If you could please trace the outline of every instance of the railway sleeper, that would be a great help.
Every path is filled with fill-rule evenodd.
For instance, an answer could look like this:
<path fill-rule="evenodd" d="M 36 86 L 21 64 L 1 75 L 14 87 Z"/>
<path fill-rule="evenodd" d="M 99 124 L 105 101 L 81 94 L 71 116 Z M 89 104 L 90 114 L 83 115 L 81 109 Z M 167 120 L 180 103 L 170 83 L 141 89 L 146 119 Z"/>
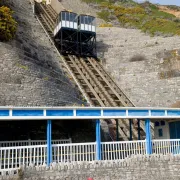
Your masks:
<path fill-rule="evenodd" d="M 53 19 L 51 18 L 53 17 L 49 15 L 46 8 L 46 5 L 43 5 L 41 2 L 39 5 L 43 13 L 45 13 L 45 14 L 51 23 L 54 24 L 55 23 Z"/>

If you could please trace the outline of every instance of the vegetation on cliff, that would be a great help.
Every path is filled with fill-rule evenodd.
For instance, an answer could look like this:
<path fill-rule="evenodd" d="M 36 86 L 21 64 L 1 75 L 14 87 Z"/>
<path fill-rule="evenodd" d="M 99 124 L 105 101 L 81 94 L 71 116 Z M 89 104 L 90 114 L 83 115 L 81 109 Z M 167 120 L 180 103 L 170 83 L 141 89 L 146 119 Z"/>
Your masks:
<path fill-rule="evenodd" d="M 97 13 L 98 17 L 109 23 L 111 23 L 112 19 L 112 17 L 114 17 L 118 20 L 121 27 L 130 28 L 135 28 L 140 29 L 144 32 L 149 33 L 152 35 L 166 35 L 170 36 L 175 35 L 180 35 L 180 19 L 173 15 L 166 12 L 161 11 L 157 6 L 148 2 L 145 2 L 140 4 L 135 2 L 131 0 L 119 0 L 121 1 L 112 0 L 106 1 L 108 0 L 82 0 L 89 3 L 97 3 L 99 8 L 99 12 Z"/>
<path fill-rule="evenodd" d="M 13 17 L 12 14 L 13 16 L 13 11 L 9 8 L 5 6 L 1 6 L 0 9 L 0 41 L 7 41 L 13 38 L 15 35 L 17 27 L 17 23 Z"/>

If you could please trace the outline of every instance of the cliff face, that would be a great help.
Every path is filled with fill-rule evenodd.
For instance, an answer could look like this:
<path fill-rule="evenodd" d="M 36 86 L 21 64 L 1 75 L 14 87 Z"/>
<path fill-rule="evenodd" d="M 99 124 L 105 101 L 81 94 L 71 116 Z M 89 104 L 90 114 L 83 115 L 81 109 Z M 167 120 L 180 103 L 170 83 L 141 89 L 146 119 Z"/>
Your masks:
<path fill-rule="evenodd" d="M 177 48 L 180 47 L 180 37 L 176 36 L 172 37 L 151 37 L 142 33 L 138 30 L 133 29 L 113 28 L 98 28 L 97 32 L 98 44 L 98 50 L 104 63 L 103 63 L 106 70 L 110 73 L 121 89 L 123 89 L 136 106 L 158 106 L 165 107 L 170 106 L 176 102 L 180 100 L 180 63 L 179 59 L 180 55 L 180 50 Z"/>
<path fill-rule="evenodd" d="M 60 62 L 60 58 L 51 45 L 43 30 L 33 15 L 31 6 L 28 0 L 23 1 L 19 0 L 15 0 L 11 1 L 6 1 L 15 12 L 14 16 L 18 23 L 18 29 L 15 40 L 8 43 L 0 42 L 0 78 L 0 106 L 12 105 L 15 106 L 57 106 L 77 104 L 82 104 L 82 98 L 79 92 L 73 83 L 69 80 L 67 76 L 62 69 L 62 66 Z"/>
<path fill-rule="evenodd" d="M 163 107 L 170 106 L 180 100 L 180 69 L 179 58 L 180 52 L 178 49 L 180 46 L 180 36 L 169 37 L 161 36 L 149 37 L 151 36 L 140 32 L 140 30 L 115 27 L 110 28 L 106 27 L 103 28 L 97 27 L 97 47 L 98 55 L 107 71 L 113 78 L 119 86 L 127 95 L 132 102 L 137 106 L 159 106 Z M 87 13 L 96 16 L 97 8 L 93 8 L 92 4 L 89 5 L 81 2 L 81 0 L 62 0 L 61 2 L 65 8 L 78 13 Z M 99 26 L 101 20 L 97 18 Z M 93 7 L 97 7 L 95 3 Z"/>

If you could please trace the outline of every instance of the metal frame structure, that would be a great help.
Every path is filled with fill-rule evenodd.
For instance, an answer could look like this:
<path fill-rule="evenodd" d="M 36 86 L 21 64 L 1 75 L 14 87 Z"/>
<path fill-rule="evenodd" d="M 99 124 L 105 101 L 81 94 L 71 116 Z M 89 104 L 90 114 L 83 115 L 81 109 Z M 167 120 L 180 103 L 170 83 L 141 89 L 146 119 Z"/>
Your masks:
<path fill-rule="evenodd" d="M 95 17 L 87 15 L 79 15 L 79 16 L 75 13 L 70 12 L 66 11 L 61 11 L 56 21 L 56 26 L 54 30 L 54 40 L 57 47 L 63 55 L 64 54 L 72 54 L 76 55 L 85 56 L 96 57 L 96 38 Z"/>
<path fill-rule="evenodd" d="M 52 132 L 52 120 L 74 120 L 81 119 L 85 120 L 88 119 L 92 119 L 96 120 L 96 159 L 101 161 L 101 142 L 100 123 L 100 119 L 141 119 L 145 120 L 146 138 L 146 150 L 147 154 L 152 154 L 152 145 L 151 134 L 150 119 L 180 119 L 180 108 L 146 108 L 128 107 L 124 108 L 116 107 L 0 107 L 0 121 L 12 120 L 10 121 L 17 120 L 47 120 L 47 163 L 49 166 L 52 161 L 52 140 L 51 136 Z"/>
<path fill-rule="evenodd" d="M 74 54 L 78 55 L 79 54 L 78 45 L 78 16 L 76 13 L 65 11 L 61 11 L 57 18 L 56 27 L 54 31 L 54 40 L 57 47 L 63 55 L 64 54 Z"/>
<path fill-rule="evenodd" d="M 95 27 L 96 23 L 95 21 L 95 17 L 87 15 L 80 14 L 78 18 L 79 30 L 79 51 L 80 55 L 85 56 L 95 57 L 97 56 L 96 47 L 96 31 Z"/>

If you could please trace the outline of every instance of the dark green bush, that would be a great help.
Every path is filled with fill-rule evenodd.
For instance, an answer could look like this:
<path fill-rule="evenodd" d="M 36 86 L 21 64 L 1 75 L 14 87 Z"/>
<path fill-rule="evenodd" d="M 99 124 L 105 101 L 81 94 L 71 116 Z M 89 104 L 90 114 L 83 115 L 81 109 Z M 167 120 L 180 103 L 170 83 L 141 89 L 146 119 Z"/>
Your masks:
<path fill-rule="evenodd" d="M 98 17 L 102 19 L 107 22 L 109 21 L 110 12 L 107 10 L 102 10 L 102 11 L 97 13 Z"/>
<path fill-rule="evenodd" d="M 12 11 L 7 7 L 3 6 L 1 7 L 0 8 L 0 41 L 7 41 L 13 38 L 15 35 L 17 27 L 17 23 L 12 16 L 13 12 L 14 11 Z"/>

